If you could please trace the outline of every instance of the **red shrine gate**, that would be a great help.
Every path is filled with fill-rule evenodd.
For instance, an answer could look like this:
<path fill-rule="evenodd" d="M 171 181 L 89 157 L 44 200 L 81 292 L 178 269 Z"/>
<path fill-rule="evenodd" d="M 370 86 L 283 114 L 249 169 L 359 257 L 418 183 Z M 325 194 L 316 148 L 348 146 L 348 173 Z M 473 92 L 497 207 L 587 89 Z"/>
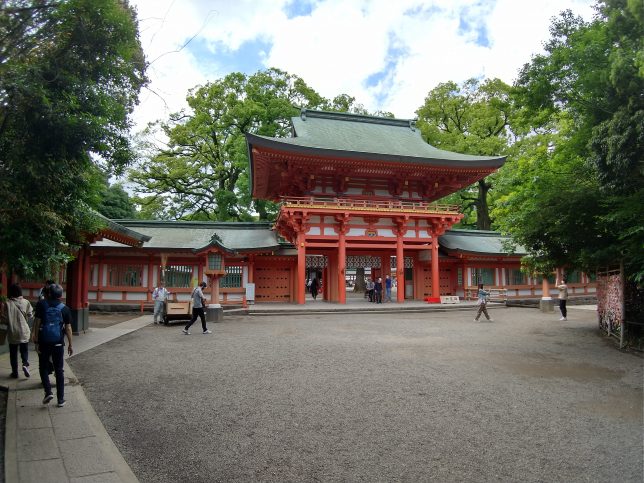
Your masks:
<path fill-rule="evenodd" d="M 297 248 L 297 261 L 294 291 L 296 303 L 303 304 L 305 300 L 306 254 L 326 255 L 328 262 L 324 293 L 329 300 L 346 303 L 346 256 L 366 255 L 388 260 L 395 255 L 396 278 L 399 283 L 404 281 L 404 256 L 417 259 L 419 253 L 429 254 L 429 284 L 432 297 L 439 297 L 441 285 L 438 252 L 438 237 L 462 218 L 456 206 L 437 205 L 434 201 L 471 184 L 493 172 L 504 163 L 505 158 L 462 155 L 437 149 L 425 143 L 412 121 L 350 114 L 303 110 L 300 116 L 292 118 L 293 137 L 282 139 L 246 134 L 251 166 L 251 189 L 253 197 L 282 202 L 281 209 L 274 228 Z M 398 303 L 404 300 L 405 288 L 397 290 Z M 385 261 L 381 266 L 385 276 L 391 265 Z M 424 298 L 416 289 L 415 298 Z"/>
<path fill-rule="evenodd" d="M 453 207 L 436 205 L 420 202 L 383 201 L 379 202 L 346 199 L 324 200 L 312 198 L 289 198 L 284 200 L 276 225 L 280 234 L 293 242 L 297 249 L 298 271 L 296 279 L 301 286 L 296 292 L 297 303 L 304 303 L 305 291 L 302 282 L 306 277 L 306 254 L 326 255 L 328 262 L 325 294 L 329 300 L 341 303 L 346 303 L 346 256 L 364 255 L 379 257 L 382 277 L 390 273 L 390 257 L 395 255 L 396 261 L 395 279 L 399 282 L 404 281 L 405 253 L 431 250 L 432 297 L 439 297 L 438 237 L 462 216 Z M 397 292 L 397 301 L 403 302 L 405 294 L 403 282 Z"/>

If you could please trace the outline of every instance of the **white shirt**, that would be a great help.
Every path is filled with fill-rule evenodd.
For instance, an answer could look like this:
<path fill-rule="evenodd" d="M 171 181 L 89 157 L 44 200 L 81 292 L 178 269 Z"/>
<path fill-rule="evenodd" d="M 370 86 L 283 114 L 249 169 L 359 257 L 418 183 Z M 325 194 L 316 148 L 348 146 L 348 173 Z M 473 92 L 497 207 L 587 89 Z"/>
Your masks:
<path fill-rule="evenodd" d="M 152 298 L 156 301 L 165 301 L 171 293 L 164 287 L 158 287 L 153 290 Z"/>

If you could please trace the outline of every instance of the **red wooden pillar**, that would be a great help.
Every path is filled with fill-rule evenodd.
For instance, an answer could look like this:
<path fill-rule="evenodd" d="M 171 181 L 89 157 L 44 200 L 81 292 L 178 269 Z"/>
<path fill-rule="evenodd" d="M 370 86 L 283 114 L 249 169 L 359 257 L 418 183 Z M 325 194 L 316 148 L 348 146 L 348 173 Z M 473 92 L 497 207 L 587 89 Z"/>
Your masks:
<path fill-rule="evenodd" d="M 305 295 L 306 285 L 305 281 L 306 273 L 306 260 L 305 237 L 304 233 L 299 232 L 296 239 L 297 241 L 297 281 L 296 285 L 297 295 L 297 304 L 305 304 Z"/>
<path fill-rule="evenodd" d="M 89 289 L 91 272 L 90 255 L 90 250 L 85 246 L 82 251 L 83 261 L 82 290 L 82 306 L 85 308 L 89 308 Z"/>
<path fill-rule="evenodd" d="M 255 260 L 255 255 L 249 255 L 248 260 L 248 283 L 254 283 Z"/>
<path fill-rule="evenodd" d="M 346 268 L 346 254 L 345 233 L 342 227 L 339 234 L 338 259 L 338 272 L 337 276 L 338 288 L 338 302 L 341 304 L 346 304 L 346 280 L 345 276 Z"/>
<path fill-rule="evenodd" d="M 431 251 L 431 263 L 432 285 L 432 297 L 436 298 L 440 297 L 440 284 L 439 273 L 438 250 L 438 238 L 435 234 L 433 237 Z"/>
<path fill-rule="evenodd" d="M 396 270 L 397 292 L 397 303 L 404 303 L 405 293 L 404 263 L 403 240 L 403 235 L 400 231 L 397 235 L 396 250 Z"/>

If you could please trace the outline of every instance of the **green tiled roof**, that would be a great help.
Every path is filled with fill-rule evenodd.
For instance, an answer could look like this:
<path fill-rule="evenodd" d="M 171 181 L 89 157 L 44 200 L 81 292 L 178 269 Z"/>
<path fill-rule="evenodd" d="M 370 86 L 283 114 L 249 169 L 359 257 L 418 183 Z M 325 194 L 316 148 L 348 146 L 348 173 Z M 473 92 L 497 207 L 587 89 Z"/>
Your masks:
<path fill-rule="evenodd" d="M 303 110 L 301 116 L 292 118 L 293 138 L 275 138 L 250 134 L 246 135 L 249 146 L 255 145 L 290 151 L 307 152 L 311 154 L 347 157 L 359 157 L 377 160 L 419 163 L 427 165 L 478 168 L 497 168 L 503 165 L 505 156 L 478 156 L 455 153 L 438 149 L 426 143 L 412 120 L 407 120 L 331 112 Z"/>
<path fill-rule="evenodd" d="M 128 231 L 133 231 L 146 240 L 142 248 L 161 249 L 175 249 L 199 251 L 212 244 L 213 235 L 217 234 L 220 240 L 215 244 L 230 252 L 264 249 L 271 250 L 292 247 L 290 243 L 280 240 L 269 222 L 228 222 L 149 221 L 131 220 L 111 220 Z M 509 239 L 493 231 L 467 230 L 449 230 L 439 238 L 440 246 L 449 252 L 458 251 L 484 255 L 511 255 L 504 245 Z M 102 240 L 91 245 L 97 247 L 125 247 L 121 244 L 110 240 Z M 526 249 L 518 246 L 513 254 L 519 256 L 526 255 Z"/>
<path fill-rule="evenodd" d="M 513 254 L 521 257 L 527 253 L 523 247 L 518 246 L 512 254 L 504 245 L 509 241 L 509 238 L 502 236 L 497 232 L 492 231 L 470 230 L 449 230 L 443 235 L 439 237 L 439 245 L 449 251 L 457 251 L 490 255 L 506 255 Z"/>
<path fill-rule="evenodd" d="M 213 237 L 216 233 L 220 241 L 216 244 L 228 251 L 239 251 L 263 249 L 276 249 L 280 247 L 276 233 L 271 229 L 271 223 L 213 222 L 115 220 L 116 223 L 149 237 L 148 241 L 143 244 L 143 248 L 162 249 L 188 249 L 197 251 L 211 245 Z M 98 247 L 116 247 L 124 245 L 107 240 L 103 240 L 92 245 Z"/>

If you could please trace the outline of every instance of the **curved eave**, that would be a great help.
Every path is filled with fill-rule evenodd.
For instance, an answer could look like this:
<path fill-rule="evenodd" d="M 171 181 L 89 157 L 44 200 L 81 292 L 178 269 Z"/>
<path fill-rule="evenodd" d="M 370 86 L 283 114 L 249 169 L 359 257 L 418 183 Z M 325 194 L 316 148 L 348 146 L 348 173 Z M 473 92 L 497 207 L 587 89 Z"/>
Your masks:
<path fill-rule="evenodd" d="M 280 245 L 275 245 L 262 247 L 258 247 L 238 248 L 234 249 L 227 247 L 219 242 L 215 241 L 206 245 L 202 247 L 191 249 L 196 254 L 202 254 L 213 248 L 214 248 L 229 255 L 233 255 L 245 253 L 266 252 L 273 251 L 280 248 Z"/>
<path fill-rule="evenodd" d="M 252 196 L 261 198 L 270 197 L 269 193 L 258 193 L 255 181 L 255 176 L 265 176 L 267 173 L 257 173 L 258 166 L 255 159 L 255 153 L 263 153 L 273 156 L 282 154 L 286 156 L 300 156 L 314 160 L 321 159 L 328 163 L 356 160 L 366 160 L 392 164 L 408 168 L 420 168 L 472 171 L 476 171 L 480 173 L 479 179 L 495 171 L 504 164 L 506 157 L 486 157 L 448 153 L 451 158 L 435 156 L 422 157 L 331 149 L 312 147 L 272 138 L 268 138 L 246 133 L 250 167 L 250 191 Z M 433 154 L 440 153 L 440 150 L 431 150 Z M 298 138 L 288 138 L 292 141 Z"/>
<path fill-rule="evenodd" d="M 298 138 L 289 138 L 290 142 L 274 138 L 269 138 L 248 133 L 246 135 L 252 170 L 252 147 L 258 147 L 290 153 L 297 153 L 309 156 L 354 159 L 368 159 L 376 161 L 383 161 L 414 164 L 420 164 L 430 166 L 456 168 L 484 168 L 497 169 L 503 165 L 506 160 L 506 156 L 490 157 L 467 155 L 460 155 L 456 153 L 450 153 L 456 159 L 449 159 L 431 154 L 426 157 L 422 157 L 368 152 L 337 150 L 326 148 L 308 146 L 294 142 Z"/>
<path fill-rule="evenodd" d="M 91 237 L 95 240 L 102 238 L 133 247 L 142 247 L 144 243 L 151 240 L 151 237 L 137 232 L 117 223 L 97 212 L 94 214 L 103 221 L 105 222 L 106 226 L 100 229 Z"/>

